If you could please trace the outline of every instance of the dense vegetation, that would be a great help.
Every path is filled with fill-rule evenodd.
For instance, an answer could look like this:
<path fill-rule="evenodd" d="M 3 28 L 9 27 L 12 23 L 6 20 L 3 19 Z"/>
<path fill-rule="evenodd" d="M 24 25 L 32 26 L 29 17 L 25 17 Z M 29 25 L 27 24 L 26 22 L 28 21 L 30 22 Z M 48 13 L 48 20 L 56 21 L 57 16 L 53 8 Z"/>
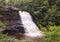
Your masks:
<path fill-rule="evenodd" d="M 60 29 L 59 28 L 60 28 L 60 0 L 0 0 L 0 5 L 14 6 L 20 8 L 20 10 L 24 10 L 30 12 L 33 15 L 34 19 L 40 29 L 44 32 L 45 32 L 46 35 L 41 42 L 60 42 L 59 38 L 60 39 L 60 35 L 59 32 L 60 32 Z M 2 23 L 0 23 L 0 27 L 2 27 L 3 25 Z M 46 29 L 49 30 L 49 32 L 48 31 L 46 31 Z M 45 28 L 47 28 L 45 29 Z M 1 16 L 0 16 L 1 17 Z"/>
<path fill-rule="evenodd" d="M 25 10 L 29 12 L 33 15 L 35 19 L 34 18 L 35 22 L 39 25 L 37 26 L 42 27 L 40 26 L 44 27 L 49 28 L 49 26 L 53 26 L 56 25 L 56 26 L 60 25 L 60 0 L 7 0 L 3 1 L 5 0 L 0 0 L 0 2 L 1 4 L 0 5 L 9 5 L 12 6 L 12 5 L 16 7 L 20 8 L 20 10 Z M 3 3 L 1 3 L 1 2 L 2 2 Z M 48 30 L 48 29 L 47 28 L 47 30 Z"/>

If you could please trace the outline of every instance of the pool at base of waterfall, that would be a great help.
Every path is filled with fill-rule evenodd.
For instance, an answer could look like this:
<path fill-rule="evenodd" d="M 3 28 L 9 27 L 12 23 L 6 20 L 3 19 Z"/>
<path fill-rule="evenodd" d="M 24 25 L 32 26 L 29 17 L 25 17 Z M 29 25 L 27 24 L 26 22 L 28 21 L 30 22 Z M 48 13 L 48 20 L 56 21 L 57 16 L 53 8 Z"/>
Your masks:
<path fill-rule="evenodd" d="M 41 39 L 43 37 L 42 32 L 38 33 L 30 33 L 18 34 L 12 37 L 15 37 L 16 39 L 23 40 L 21 39 L 26 40 L 34 40 Z"/>
<path fill-rule="evenodd" d="M 30 40 L 35 39 L 40 39 L 43 35 L 39 33 L 25 33 L 24 35 L 26 40 L 27 39 L 29 40 L 32 39 Z"/>

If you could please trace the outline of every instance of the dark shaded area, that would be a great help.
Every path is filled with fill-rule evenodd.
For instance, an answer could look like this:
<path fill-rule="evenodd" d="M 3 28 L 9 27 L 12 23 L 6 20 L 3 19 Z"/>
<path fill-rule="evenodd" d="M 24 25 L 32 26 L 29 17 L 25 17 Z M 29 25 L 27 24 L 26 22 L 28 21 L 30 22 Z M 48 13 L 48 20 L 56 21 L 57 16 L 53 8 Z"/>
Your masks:
<path fill-rule="evenodd" d="M 1 32 L 4 34 L 12 35 L 16 35 L 21 33 L 24 34 L 25 32 L 23 27 L 19 26 L 18 27 L 6 29 L 3 31 Z"/>

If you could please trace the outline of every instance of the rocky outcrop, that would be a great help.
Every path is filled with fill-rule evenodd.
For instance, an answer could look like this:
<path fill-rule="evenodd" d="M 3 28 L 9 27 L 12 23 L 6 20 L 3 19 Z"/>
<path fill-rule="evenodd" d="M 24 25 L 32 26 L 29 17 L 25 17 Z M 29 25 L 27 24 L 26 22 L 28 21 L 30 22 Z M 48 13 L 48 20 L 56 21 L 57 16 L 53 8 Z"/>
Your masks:
<path fill-rule="evenodd" d="M 19 8 L 18 8 L 11 6 L 0 6 L 0 11 L 19 11 Z"/>
<path fill-rule="evenodd" d="M 21 19 L 19 15 L 19 9 L 15 7 L 11 6 L 0 6 L 0 16 L 1 14 L 0 20 L 3 24 L 4 22 L 5 28 L 3 31 L 3 33 L 7 33 L 10 34 L 8 35 L 13 34 L 11 35 L 19 33 L 24 33 L 25 32 L 23 26 L 21 22 Z"/>

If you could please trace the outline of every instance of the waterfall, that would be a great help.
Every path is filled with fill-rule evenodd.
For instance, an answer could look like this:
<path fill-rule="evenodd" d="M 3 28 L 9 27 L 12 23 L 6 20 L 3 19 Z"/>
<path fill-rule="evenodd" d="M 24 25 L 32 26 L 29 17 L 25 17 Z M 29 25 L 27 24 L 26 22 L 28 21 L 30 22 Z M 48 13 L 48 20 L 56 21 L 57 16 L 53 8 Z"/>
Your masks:
<path fill-rule="evenodd" d="M 19 14 L 21 18 L 22 23 L 24 27 L 25 32 L 24 35 L 26 35 L 30 37 L 41 37 L 42 36 L 42 32 L 38 29 L 37 25 L 33 22 L 32 17 L 33 16 L 29 15 L 31 14 L 25 11 L 19 11 Z"/>

